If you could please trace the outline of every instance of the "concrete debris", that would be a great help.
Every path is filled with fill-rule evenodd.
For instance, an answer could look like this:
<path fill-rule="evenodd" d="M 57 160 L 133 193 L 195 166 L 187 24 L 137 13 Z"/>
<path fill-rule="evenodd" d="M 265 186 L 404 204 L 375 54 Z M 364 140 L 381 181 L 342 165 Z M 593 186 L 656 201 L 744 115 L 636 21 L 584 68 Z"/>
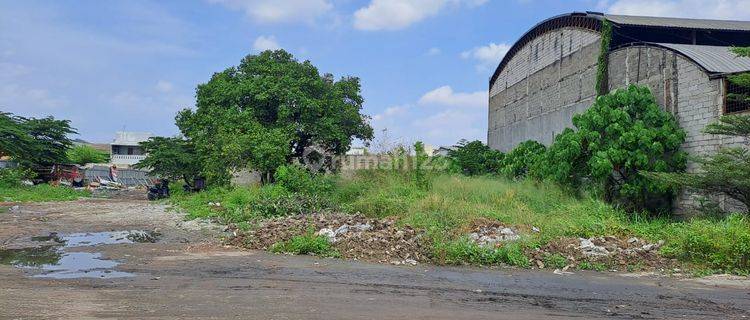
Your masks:
<path fill-rule="evenodd" d="M 319 230 L 315 235 L 322 235 L 327 237 L 331 243 L 335 243 L 337 240 L 337 236 L 343 235 L 350 232 L 363 232 L 372 229 L 372 226 L 368 223 L 360 223 L 352 225 L 344 224 L 340 226 L 334 230 L 330 228 L 324 228 Z M 402 232 L 401 230 L 397 232 Z"/>
<path fill-rule="evenodd" d="M 408 226 L 397 225 L 395 219 L 369 219 L 359 215 L 350 215 L 335 213 L 314 213 L 266 220 L 257 228 L 244 232 L 237 230 L 237 236 L 228 241 L 233 244 L 254 249 L 266 250 L 276 243 L 289 240 L 293 237 L 307 233 L 310 229 L 315 230 L 315 234 L 326 237 L 343 258 L 371 261 L 403 265 L 414 265 L 419 262 L 425 262 L 430 261 L 431 251 L 429 244 L 423 241 L 424 231 L 414 229 Z"/>
<path fill-rule="evenodd" d="M 654 243 L 635 237 L 622 238 L 611 236 L 601 236 L 589 238 L 564 238 L 556 239 L 538 249 L 526 251 L 533 262 L 542 269 L 544 259 L 556 254 L 563 256 L 575 267 L 580 267 L 581 263 L 586 263 L 589 268 L 593 265 L 605 266 L 609 268 L 613 267 L 635 271 L 652 270 L 676 265 L 676 260 L 666 258 L 660 255 L 659 250 L 664 244 L 664 240 Z"/>
<path fill-rule="evenodd" d="M 15 205 L 9 208 L 9 212 L 15 213 L 20 211 L 20 207 L 19 205 Z"/>
<path fill-rule="evenodd" d="M 579 238 L 580 244 L 579 248 L 585 256 L 606 256 L 611 253 L 604 247 L 595 245 L 590 239 Z"/>
<path fill-rule="evenodd" d="M 472 232 L 468 234 L 469 239 L 473 242 L 482 247 L 489 248 L 493 248 L 498 247 L 501 243 L 520 239 L 520 235 L 511 228 L 494 223 L 488 226 L 476 226 Z"/>
<path fill-rule="evenodd" d="M 532 231 L 536 233 L 539 233 L 540 231 L 540 229 L 539 228 L 534 226 L 533 228 L 532 226 Z"/>

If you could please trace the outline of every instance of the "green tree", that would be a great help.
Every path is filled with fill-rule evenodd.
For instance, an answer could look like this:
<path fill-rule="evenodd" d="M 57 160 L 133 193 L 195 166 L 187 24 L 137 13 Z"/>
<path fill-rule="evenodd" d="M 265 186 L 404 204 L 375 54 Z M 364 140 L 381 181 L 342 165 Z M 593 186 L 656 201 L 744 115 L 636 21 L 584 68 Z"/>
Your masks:
<path fill-rule="evenodd" d="M 733 84 L 740 87 L 747 89 L 746 91 L 750 91 L 750 72 L 746 72 L 727 76 L 728 81 Z M 744 103 L 750 103 L 750 94 L 744 93 L 728 93 L 726 99 L 732 101 L 736 101 Z M 732 50 L 734 53 L 740 57 L 750 57 L 750 47 L 733 47 Z"/>
<path fill-rule="evenodd" d="M 75 145 L 66 151 L 67 157 L 69 162 L 81 165 L 85 165 L 91 163 L 105 163 L 109 162 L 109 153 L 96 149 L 88 145 Z"/>
<path fill-rule="evenodd" d="M 363 99 L 360 94 L 360 83 L 358 77 L 344 77 L 336 82 L 331 74 L 320 75 L 317 69 L 309 61 L 299 62 L 290 54 L 280 49 L 247 56 L 236 66 L 214 74 L 209 82 L 198 86 L 196 110 L 185 109 L 177 115 L 177 124 L 184 135 L 195 143 L 196 151 L 201 156 L 207 178 L 216 183 L 227 183 L 231 170 L 248 167 L 262 171 L 265 177 L 271 177 L 276 167 L 290 162 L 296 158 L 304 161 L 305 150 L 313 146 L 333 154 L 342 154 L 348 150 L 353 139 L 371 140 L 373 133 L 366 116 L 361 113 Z"/>
<path fill-rule="evenodd" d="M 425 166 L 429 158 L 425 150 L 424 142 L 418 141 L 414 145 L 415 154 L 414 161 L 413 179 L 417 187 L 422 190 L 427 190 L 430 186 L 430 182 L 426 170 Z"/>
<path fill-rule="evenodd" d="M 186 139 L 175 137 L 153 137 L 139 144 L 147 155 L 146 158 L 137 163 L 133 168 L 146 169 L 151 170 L 152 174 L 175 181 L 181 179 L 187 184 L 192 187 L 193 180 L 200 175 L 201 169 L 201 164 L 196 154 L 195 149 L 192 143 Z"/>
<path fill-rule="evenodd" d="M 23 154 L 26 150 L 30 149 L 30 145 L 33 143 L 32 139 L 25 131 L 20 124 L 20 119 L 9 113 L 0 112 L 0 157 L 4 156 L 17 157 Z"/>
<path fill-rule="evenodd" d="M 76 133 L 75 129 L 71 128 L 69 120 L 56 120 L 52 117 L 40 118 L 26 118 L 0 112 L 0 149 L 0 155 L 10 156 L 22 166 L 28 168 L 43 166 L 66 162 L 67 158 L 66 152 L 72 144 L 69 135 Z"/>
<path fill-rule="evenodd" d="M 479 175 L 491 173 L 497 173 L 501 167 L 504 156 L 500 151 L 494 150 L 478 140 L 470 142 L 461 139 L 454 149 L 449 152 L 449 156 L 452 160 L 460 169 L 463 174 L 468 175 Z"/>
<path fill-rule="evenodd" d="M 530 174 L 530 172 L 538 167 L 538 162 L 543 160 L 546 151 L 546 147 L 537 141 L 529 140 L 519 144 L 512 150 L 506 154 L 502 162 L 500 172 L 510 179 L 514 179 L 523 178 Z"/>
<path fill-rule="evenodd" d="M 660 109 L 649 89 L 642 86 L 631 86 L 626 89 L 618 89 L 606 95 L 599 96 L 591 108 L 582 114 L 574 116 L 573 121 L 576 130 L 567 130 L 557 137 L 547 156 L 548 176 L 571 187 L 578 188 L 585 182 L 592 183 L 595 188 L 603 192 L 605 200 L 619 205 L 629 210 L 649 210 L 654 212 L 667 211 L 671 208 L 671 203 L 675 190 L 668 184 L 645 177 L 641 172 L 684 172 L 686 161 L 686 154 L 678 149 L 685 139 L 685 134 L 672 115 Z"/>

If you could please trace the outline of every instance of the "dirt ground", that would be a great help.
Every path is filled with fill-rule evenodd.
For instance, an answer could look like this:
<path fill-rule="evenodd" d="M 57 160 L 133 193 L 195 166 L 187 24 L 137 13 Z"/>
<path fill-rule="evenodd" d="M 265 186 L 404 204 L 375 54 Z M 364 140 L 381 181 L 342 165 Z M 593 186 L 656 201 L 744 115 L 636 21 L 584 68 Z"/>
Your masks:
<path fill-rule="evenodd" d="M 83 200 L 63 203 L 28 204 L 0 213 L 0 249 L 17 248 L 34 244 L 29 239 L 50 234 L 134 230 L 157 231 L 162 236 L 156 243 L 125 243 L 70 248 L 68 252 L 99 252 L 103 259 L 121 262 L 115 269 L 133 275 L 128 277 L 55 279 L 40 277 L 37 269 L 0 264 L 0 319 L 96 319 L 100 318 L 207 319 L 235 318 L 240 319 L 563 319 L 568 318 L 601 319 L 605 318 L 626 319 L 739 319 L 750 317 L 750 281 L 745 278 L 714 277 L 690 280 L 645 275 L 581 272 L 558 274 L 547 271 L 439 267 L 430 265 L 400 266 L 300 256 L 276 255 L 258 251 L 243 251 L 222 246 L 219 239 L 224 228 L 194 222 L 184 223 L 180 214 L 164 205 L 138 200 Z"/>

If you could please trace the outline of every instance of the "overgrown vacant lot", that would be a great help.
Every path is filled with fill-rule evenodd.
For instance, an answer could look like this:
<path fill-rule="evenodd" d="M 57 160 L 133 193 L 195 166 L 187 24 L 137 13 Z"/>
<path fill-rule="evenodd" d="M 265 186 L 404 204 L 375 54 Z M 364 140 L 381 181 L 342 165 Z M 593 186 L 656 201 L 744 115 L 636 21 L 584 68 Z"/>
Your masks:
<path fill-rule="evenodd" d="M 606 270 L 612 269 L 627 270 L 689 268 L 695 272 L 728 272 L 746 274 L 750 271 L 750 221 L 742 215 L 732 215 L 722 218 L 696 218 L 689 221 L 679 221 L 664 217 L 650 217 L 644 214 L 628 214 L 594 198 L 573 196 L 550 184 L 527 181 L 509 181 L 495 177 L 469 177 L 453 175 L 437 175 L 429 179 L 428 187 L 417 187 L 410 174 L 382 170 L 362 172 L 350 179 L 329 176 L 283 179 L 272 185 L 229 189 L 215 189 L 192 195 L 176 194 L 172 200 L 186 210 L 192 218 L 214 218 L 236 225 L 244 242 L 252 244 L 261 233 L 275 232 L 284 227 L 295 230 L 275 238 L 279 243 L 273 246 L 249 246 L 296 253 L 307 253 L 362 258 L 348 253 L 352 242 L 370 242 L 387 238 L 377 226 L 373 229 L 382 233 L 369 237 L 342 240 L 331 245 L 321 243 L 334 238 L 327 238 L 320 232 L 341 219 L 336 214 L 357 215 L 361 225 L 382 224 L 387 228 L 390 220 L 398 228 L 410 227 L 422 233 L 418 238 L 420 250 L 427 252 L 428 260 L 422 262 L 483 265 L 506 264 L 522 267 L 572 268 Z M 505 239 L 494 234 L 507 228 L 512 231 Z M 272 229 L 263 229 L 273 217 L 275 223 Z M 328 218 L 318 218 L 322 213 L 330 214 Z M 605 248 L 609 255 L 597 252 Z M 493 240 L 487 243 L 483 235 Z M 290 247 L 302 249 L 281 250 Z M 368 250 L 379 250 L 374 246 Z"/>

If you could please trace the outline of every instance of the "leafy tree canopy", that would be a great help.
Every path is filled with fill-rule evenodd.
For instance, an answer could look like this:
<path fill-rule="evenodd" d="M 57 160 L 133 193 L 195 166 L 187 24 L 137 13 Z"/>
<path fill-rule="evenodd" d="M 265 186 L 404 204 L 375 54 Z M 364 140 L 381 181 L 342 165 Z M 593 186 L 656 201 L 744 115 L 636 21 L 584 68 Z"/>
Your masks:
<path fill-rule="evenodd" d="M 296 158 L 302 159 L 306 149 L 314 146 L 322 148 L 327 152 L 341 154 L 348 150 L 354 138 L 365 140 L 372 140 L 373 132 L 365 115 L 361 114 L 363 99 L 360 94 L 360 83 L 357 77 L 344 77 L 336 82 L 331 74 L 320 75 L 317 69 L 308 61 L 300 62 L 282 49 L 245 57 L 239 65 L 214 74 L 209 82 L 198 86 L 196 110 L 185 109 L 177 115 L 177 124 L 183 134 L 195 143 L 196 151 L 204 159 L 206 176 L 213 182 L 224 183 L 228 181 L 230 170 L 247 167 L 260 170 L 270 176 L 275 168 Z"/>
<path fill-rule="evenodd" d="M 660 109 L 649 89 L 642 86 L 631 86 L 626 89 L 619 89 L 603 96 L 599 96 L 591 108 L 582 114 L 574 116 L 573 121 L 576 130 L 567 130 L 558 135 L 547 156 L 547 175 L 557 181 L 576 188 L 588 181 L 601 188 L 606 200 L 619 204 L 631 210 L 669 211 L 674 190 L 668 184 L 650 179 L 640 174 L 645 171 L 674 172 L 684 171 L 686 164 L 686 154 L 678 149 L 685 139 L 685 134 L 672 115 Z"/>
<path fill-rule="evenodd" d="M 470 175 L 479 175 L 493 173 L 497 173 L 501 166 L 504 156 L 500 151 L 494 150 L 478 140 L 470 142 L 462 140 L 449 152 L 449 156 L 452 160 L 460 169 L 463 174 Z"/>
<path fill-rule="evenodd" d="M 85 165 L 91 163 L 105 163 L 109 162 L 109 153 L 99 150 L 88 145 L 75 145 L 67 151 L 67 156 L 69 162 L 81 165 Z"/>
<path fill-rule="evenodd" d="M 506 176 L 511 179 L 523 178 L 530 174 L 530 171 L 535 170 L 538 165 L 538 162 L 542 160 L 546 151 L 546 147 L 537 141 L 529 140 L 519 144 L 512 150 L 506 154 L 502 162 L 502 167 L 500 171 Z"/>
<path fill-rule="evenodd" d="M 148 155 L 133 167 L 138 168 L 149 169 L 155 175 L 172 180 L 177 180 L 182 179 L 191 187 L 194 178 L 198 176 L 201 170 L 201 164 L 196 155 L 194 146 L 190 141 L 180 138 L 153 137 L 148 140 L 140 143 L 140 145 Z"/>
<path fill-rule="evenodd" d="M 56 120 L 52 117 L 40 118 L 26 118 L 0 112 L 0 155 L 10 156 L 22 166 L 26 167 L 45 166 L 67 162 L 67 151 L 72 144 L 69 135 L 77 133 L 75 129 L 71 128 L 69 120 Z"/>

